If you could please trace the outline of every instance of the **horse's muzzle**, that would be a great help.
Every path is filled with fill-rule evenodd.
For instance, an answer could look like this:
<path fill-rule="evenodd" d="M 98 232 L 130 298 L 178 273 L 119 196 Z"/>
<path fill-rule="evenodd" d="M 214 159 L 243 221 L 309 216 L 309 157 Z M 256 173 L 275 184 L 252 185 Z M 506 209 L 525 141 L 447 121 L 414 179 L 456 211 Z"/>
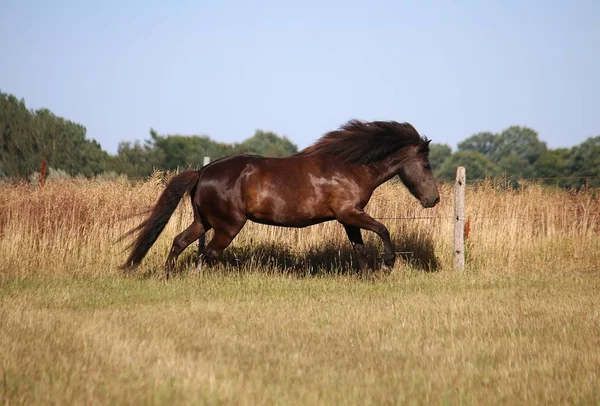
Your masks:
<path fill-rule="evenodd" d="M 439 195 L 434 198 L 432 199 L 423 199 L 421 202 L 422 206 L 425 208 L 431 208 L 438 204 L 440 201 Z"/>

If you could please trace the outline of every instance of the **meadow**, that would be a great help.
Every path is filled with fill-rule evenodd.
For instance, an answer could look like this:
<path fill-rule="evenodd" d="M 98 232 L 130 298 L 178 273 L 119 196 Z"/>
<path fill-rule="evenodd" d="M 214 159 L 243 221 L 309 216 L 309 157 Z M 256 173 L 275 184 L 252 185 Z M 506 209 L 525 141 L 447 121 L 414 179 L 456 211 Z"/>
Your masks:
<path fill-rule="evenodd" d="M 158 173 L 143 182 L 124 179 L 49 179 L 44 187 L 0 183 L 0 402 L 7 404 L 593 404 L 600 404 L 600 198 L 594 190 L 570 191 L 523 182 L 517 191 L 493 181 L 470 183 L 466 192 L 466 270 L 459 275 L 453 271 L 453 184 L 440 185 L 441 203 L 433 209 L 423 209 L 401 185 L 389 183 L 378 188 L 366 211 L 389 227 L 399 258 L 392 272 L 378 271 L 382 244 L 374 234 L 363 231 L 372 270 L 364 276 L 354 271 L 352 250 L 341 225 L 332 222 L 303 229 L 287 229 L 249 223 L 226 251 L 221 265 L 197 271 L 194 265 L 197 244 L 188 248 L 180 258 L 174 279 L 164 282 L 162 267 L 173 237 L 191 222 L 189 198 L 184 200 L 138 270 L 128 274 L 120 271 L 128 241 L 116 240 L 144 218 L 135 215 L 154 203 L 170 174 Z"/>

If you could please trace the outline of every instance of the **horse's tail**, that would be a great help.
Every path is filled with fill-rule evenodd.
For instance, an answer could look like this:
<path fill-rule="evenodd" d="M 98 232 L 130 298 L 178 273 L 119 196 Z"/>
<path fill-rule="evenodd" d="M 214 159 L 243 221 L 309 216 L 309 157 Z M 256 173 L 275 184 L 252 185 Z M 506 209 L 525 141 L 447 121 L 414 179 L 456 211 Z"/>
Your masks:
<path fill-rule="evenodd" d="M 125 263 L 121 267 L 121 269 L 132 269 L 139 265 L 142 260 L 163 230 L 185 193 L 194 189 L 200 176 L 200 172 L 193 170 L 186 170 L 172 178 L 161 195 L 153 208 L 149 217 L 136 227 L 125 234 L 122 238 L 139 231 L 137 238 L 126 249 L 133 248 Z"/>

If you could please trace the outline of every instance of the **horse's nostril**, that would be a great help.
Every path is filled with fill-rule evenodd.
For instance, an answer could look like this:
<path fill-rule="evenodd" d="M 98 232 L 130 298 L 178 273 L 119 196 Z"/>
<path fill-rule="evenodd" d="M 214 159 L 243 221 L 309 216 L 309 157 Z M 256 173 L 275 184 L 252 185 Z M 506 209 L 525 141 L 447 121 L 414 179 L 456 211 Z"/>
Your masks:
<path fill-rule="evenodd" d="M 438 204 L 440 201 L 439 195 L 434 201 L 434 205 Z"/>

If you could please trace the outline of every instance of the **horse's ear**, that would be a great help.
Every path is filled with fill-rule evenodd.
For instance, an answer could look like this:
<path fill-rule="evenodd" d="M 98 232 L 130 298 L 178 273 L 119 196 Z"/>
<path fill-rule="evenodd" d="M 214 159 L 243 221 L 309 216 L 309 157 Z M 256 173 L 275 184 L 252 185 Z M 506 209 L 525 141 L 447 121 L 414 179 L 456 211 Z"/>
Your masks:
<path fill-rule="evenodd" d="M 420 148 L 419 147 L 420 152 L 429 152 L 429 145 L 431 141 L 432 140 L 426 140 L 425 142 L 421 143 Z"/>

